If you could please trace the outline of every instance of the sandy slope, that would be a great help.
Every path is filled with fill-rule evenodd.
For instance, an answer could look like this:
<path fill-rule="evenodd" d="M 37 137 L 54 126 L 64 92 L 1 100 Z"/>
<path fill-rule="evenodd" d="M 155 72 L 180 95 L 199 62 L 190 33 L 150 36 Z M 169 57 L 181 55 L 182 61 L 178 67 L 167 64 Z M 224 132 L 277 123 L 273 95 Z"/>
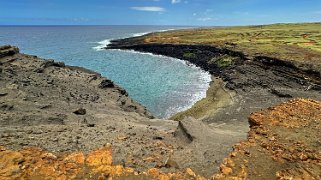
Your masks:
<path fill-rule="evenodd" d="M 209 176 L 218 169 L 221 159 L 227 155 L 233 145 L 241 139 L 245 139 L 246 131 L 234 132 L 216 127 L 209 127 L 203 123 L 194 119 L 185 119 L 179 123 L 175 121 L 152 119 L 146 109 L 131 99 L 124 90 L 98 74 L 82 68 L 66 66 L 62 63 L 51 60 L 44 60 L 37 57 L 18 53 L 17 47 L 3 46 L 0 51 L 0 145 L 10 149 L 18 150 L 27 147 L 38 147 L 58 155 L 68 152 L 80 151 L 86 153 L 101 147 L 108 143 L 112 143 L 114 164 L 120 164 L 141 171 L 156 167 L 161 168 L 165 171 L 176 171 L 190 167 L 202 175 Z"/>

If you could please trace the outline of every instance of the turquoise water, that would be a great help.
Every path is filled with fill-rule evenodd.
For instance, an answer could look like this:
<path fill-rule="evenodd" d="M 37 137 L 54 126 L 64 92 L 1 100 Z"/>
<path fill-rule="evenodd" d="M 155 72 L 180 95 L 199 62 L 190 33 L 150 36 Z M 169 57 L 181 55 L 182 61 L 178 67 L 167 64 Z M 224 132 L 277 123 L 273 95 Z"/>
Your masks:
<path fill-rule="evenodd" d="M 18 46 L 22 53 L 31 54 L 44 58 L 62 61 L 69 65 L 80 66 L 93 70 L 112 80 L 116 83 L 125 88 L 131 97 L 146 107 L 156 116 L 160 118 L 165 118 L 190 107 L 197 101 L 204 97 L 209 84 L 210 78 L 209 74 L 192 65 L 187 65 L 184 61 L 172 58 L 131 51 L 111 50 L 106 50 L 100 49 L 110 42 L 108 40 L 140 35 L 147 32 L 181 28 L 182 27 L 148 26 L 28 26 L 0 26 L 0 45 L 6 44 L 10 44 Z"/>

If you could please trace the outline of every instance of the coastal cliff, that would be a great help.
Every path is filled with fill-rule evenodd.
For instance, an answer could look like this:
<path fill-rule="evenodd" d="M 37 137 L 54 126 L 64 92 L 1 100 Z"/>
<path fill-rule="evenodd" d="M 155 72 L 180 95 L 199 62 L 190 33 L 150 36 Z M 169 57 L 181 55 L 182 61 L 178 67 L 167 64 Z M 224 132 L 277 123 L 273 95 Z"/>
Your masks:
<path fill-rule="evenodd" d="M 1 56 L 0 61 L 0 146 L 5 147 L 0 150 L 5 154 L 0 155 L 2 164 L 11 163 L 7 158 L 13 151 L 23 153 L 18 157 L 36 158 L 33 162 L 37 162 L 43 153 L 50 153 L 57 157 L 64 157 L 75 152 L 86 154 L 96 150 L 110 143 L 113 151 L 112 163 L 143 172 L 155 167 L 165 172 L 175 172 L 191 168 L 196 172 L 205 176 L 209 176 L 218 169 L 221 160 L 232 150 L 232 146 L 239 141 L 246 138 L 246 133 L 216 128 L 208 127 L 203 123 L 192 118 L 180 122 L 153 118 L 146 108 L 137 103 L 129 97 L 126 91 L 109 80 L 92 71 L 78 67 L 71 67 L 52 60 L 46 60 L 33 56 L 19 53 L 19 48 L 12 46 L 1 46 L 0 51 Z M 24 166 L 20 166 L 22 162 L 18 161 L 13 157 L 14 162 L 20 163 L 14 169 L 20 172 Z M 0 166 L 0 172 L 5 172 L 13 169 L 5 169 L 10 165 Z M 27 157 L 33 154 L 41 154 L 34 157 Z M 10 173 L 4 176 L 10 178 Z M 30 162 L 26 160 L 26 167 Z M 49 163 L 54 159 L 49 158 Z M 65 162 L 58 158 L 59 162 Z"/>
<path fill-rule="evenodd" d="M 191 109 L 177 114 L 170 119 L 181 120 L 187 117 L 193 117 L 210 127 L 215 127 L 236 132 L 247 132 L 248 118 L 251 113 L 297 98 L 305 98 L 321 100 L 321 60 L 320 46 L 312 42 L 320 33 L 321 23 L 312 23 L 310 24 L 287 24 L 260 26 L 197 29 L 170 31 L 159 33 L 153 33 L 138 37 L 115 40 L 105 48 L 108 49 L 117 49 L 132 50 L 168 56 L 184 60 L 194 64 L 209 72 L 213 75 L 213 81 L 207 93 L 207 97 L 196 103 Z M 231 159 L 225 159 L 220 167 L 222 173 L 213 176 L 218 179 L 235 178 L 248 179 L 267 178 L 313 178 L 318 179 L 320 163 L 314 161 L 312 171 L 305 169 L 311 169 L 302 166 L 291 170 L 285 169 L 278 165 L 273 171 L 260 172 L 254 164 L 264 169 L 269 168 L 265 164 L 270 162 L 269 158 L 257 162 L 254 156 L 245 157 L 235 165 Z M 299 100 L 293 104 L 299 104 L 303 109 L 297 114 L 290 116 L 301 118 L 300 113 L 304 114 L 307 111 L 306 119 L 310 116 L 319 120 L 318 115 L 308 111 L 305 107 L 310 105 L 309 101 Z M 282 106 L 300 109 L 300 107 L 294 107 L 292 102 L 280 105 L 277 115 L 271 110 L 271 114 L 292 119 L 285 114 L 289 113 Z M 253 142 L 252 137 L 253 133 L 257 127 L 251 121 L 256 118 L 251 115 L 250 120 L 251 127 L 248 138 L 256 147 L 260 142 Z M 270 121 L 270 117 L 262 117 L 261 121 Z M 291 144 L 285 144 L 283 149 L 291 148 Z M 287 35 L 288 29 L 291 29 L 292 38 Z M 314 154 L 318 156 L 320 149 L 316 148 Z M 272 154 L 276 152 L 272 143 Z M 318 135 L 314 130 L 311 136 Z M 241 147 L 247 148 L 244 142 Z M 298 174 L 305 173 L 304 177 Z M 295 133 L 289 130 L 289 134 Z M 230 156 L 234 157 L 235 153 Z"/>
<path fill-rule="evenodd" d="M 0 157 L 0 179 L 31 178 L 75 179 L 79 178 L 104 179 L 266 179 L 284 178 L 289 179 L 301 178 L 310 179 L 320 179 L 321 167 L 320 142 L 320 109 L 321 91 L 320 74 L 317 67 L 305 62 L 291 61 L 263 53 L 258 53 L 208 44 L 180 44 L 180 38 L 170 43 L 166 42 L 173 39 L 156 38 L 151 34 L 145 36 L 113 41 L 109 49 L 126 49 L 165 55 L 186 60 L 212 73 L 213 79 L 206 98 L 196 103 L 192 108 L 173 117 L 176 121 L 155 119 L 145 108 L 130 98 L 125 90 L 115 84 L 110 80 L 84 68 L 67 66 L 62 63 L 19 53 L 19 48 L 12 46 L 4 46 L 0 47 Z M 229 41 L 226 46 L 238 46 Z M 159 39 L 165 42 L 154 42 Z M 313 60 L 317 62 L 314 55 Z"/>
<path fill-rule="evenodd" d="M 196 29 L 171 31 L 160 33 L 153 33 L 138 37 L 114 40 L 105 49 L 116 49 L 133 50 L 142 52 L 146 52 L 178 58 L 194 64 L 209 72 L 213 75 L 213 81 L 207 93 L 207 97 L 194 105 L 190 110 L 176 114 L 171 118 L 175 120 L 180 120 L 186 117 L 191 116 L 208 124 L 245 133 L 248 131 L 247 126 L 247 118 L 251 113 L 283 102 L 293 98 L 311 98 L 317 100 L 321 100 L 321 80 L 318 57 L 321 57 L 321 53 L 306 48 L 296 51 L 293 45 L 284 45 L 280 42 L 273 47 L 276 52 L 266 52 L 264 43 L 258 44 L 253 40 L 266 38 L 268 40 L 279 35 L 280 31 L 285 33 L 288 30 L 282 26 L 274 29 L 274 25 L 263 27 L 243 27 L 211 29 Z M 288 25 L 293 26 L 293 30 L 298 34 L 302 34 L 302 25 Z M 290 50 L 278 52 L 277 47 L 282 44 L 284 49 L 288 48 Z M 248 43 L 243 43 L 240 38 L 249 39 Z M 252 42 L 254 46 L 258 46 L 258 49 L 249 48 Z M 306 26 L 312 26 L 321 27 L 320 24 L 312 25 L 307 24 Z M 249 35 L 243 32 L 246 30 L 250 31 Z M 202 35 L 209 38 L 198 38 Z M 226 39 L 223 44 L 221 39 Z M 231 35 L 234 39 L 229 39 Z"/>

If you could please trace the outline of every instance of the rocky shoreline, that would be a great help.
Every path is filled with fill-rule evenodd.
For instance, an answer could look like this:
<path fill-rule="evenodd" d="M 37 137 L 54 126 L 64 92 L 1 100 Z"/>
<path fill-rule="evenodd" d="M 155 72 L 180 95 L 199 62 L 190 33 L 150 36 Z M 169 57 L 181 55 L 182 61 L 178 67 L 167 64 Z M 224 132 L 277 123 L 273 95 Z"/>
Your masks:
<path fill-rule="evenodd" d="M 0 54 L 0 146 L 5 146 L 0 151 L 6 153 L 3 149 L 20 150 L 31 147 L 39 148 L 59 156 L 69 152 L 76 152 L 88 153 L 102 147 L 107 143 L 112 144 L 113 158 L 113 164 L 133 168 L 137 171 L 147 171 L 152 168 L 157 168 L 165 172 L 174 172 L 191 168 L 199 174 L 209 177 L 213 172 L 217 171 L 221 160 L 231 151 L 233 145 L 246 137 L 246 132 L 234 132 L 216 127 L 209 127 L 195 119 L 186 119 L 180 122 L 168 120 L 152 119 L 152 115 L 142 106 L 135 102 L 127 95 L 126 91 L 99 74 L 83 68 L 66 66 L 64 63 L 43 59 L 33 56 L 19 53 L 19 48 L 12 46 L 1 46 Z M 0 162 L 10 163 L 5 157 L 0 155 Z M 0 171 L 8 171 L 4 167 L 0 166 Z M 24 170 L 20 168 L 19 172 Z"/>
<path fill-rule="evenodd" d="M 216 76 L 221 74 L 220 78 L 214 78 L 207 98 L 179 116 L 180 121 L 154 119 L 146 109 L 128 97 L 126 91 L 107 79 L 94 72 L 78 67 L 71 67 L 57 62 L 19 53 L 19 49 L 12 46 L 1 46 L 0 51 L 0 124 L 0 179 L 29 178 L 77 179 L 81 178 L 100 179 L 245 179 L 277 178 L 294 179 L 320 179 L 321 156 L 320 151 L 320 117 L 321 103 L 313 100 L 297 99 L 248 115 L 257 109 L 300 96 L 320 98 L 318 74 L 299 70 L 272 62 L 271 67 L 247 60 L 237 62 L 230 67 L 225 67 L 216 72 Z M 246 139 L 249 124 L 244 116 L 249 116 L 250 130 Z M 196 118 L 195 112 L 206 109 Z M 262 85 L 271 82 L 278 86 Z"/>
<path fill-rule="evenodd" d="M 204 122 L 211 123 L 226 123 L 232 120 L 236 122 L 242 122 L 244 126 L 247 122 L 247 118 L 251 113 L 283 102 L 292 98 L 309 98 L 321 100 L 321 76 L 319 71 L 309 64 L 288 61 L 259 55 L 255 56 L 249 56 L 241 52 L 235 51 L 229 49 L 205 45 L 169 44 L 148 43 L 144 42 L 144 38 L 148 38 L 149 34 L 145 36 L 115 40 L 105 48 L 110 49 L 128 49 L 142 52 L 146 52 L 163 55 L 185 60 L 196 65 L 209 72 L 217 78 L 222 79 L 223 83 L 221 87 L 231 94 L 236 93 L 233 95 L 233 102 L 229 105 L 225 105 L 213 114 L 201 118 Z"/>

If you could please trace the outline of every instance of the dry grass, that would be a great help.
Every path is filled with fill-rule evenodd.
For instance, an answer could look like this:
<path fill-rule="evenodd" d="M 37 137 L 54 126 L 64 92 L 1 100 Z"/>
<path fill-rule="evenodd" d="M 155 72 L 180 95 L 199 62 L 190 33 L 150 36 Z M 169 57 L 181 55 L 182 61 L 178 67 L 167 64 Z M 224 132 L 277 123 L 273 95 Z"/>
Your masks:
<path fill-rule="evenodd" d="M 284 60 L 305 61 L 319 64 L 321 61 L 321 23 L 306 23 L 302 24 L 279 24 L 259 26 L 245 26 L 237 27 L 215 28 L 206 28 L 171 31 L 151 34 L 144 37 L 145 43 L 182 44 L 192 44 L 196 45 L 201 44 L 210 45 L 241 51 L 250 56 L 255 56 L 259 55 L 279 58 Z"/>

